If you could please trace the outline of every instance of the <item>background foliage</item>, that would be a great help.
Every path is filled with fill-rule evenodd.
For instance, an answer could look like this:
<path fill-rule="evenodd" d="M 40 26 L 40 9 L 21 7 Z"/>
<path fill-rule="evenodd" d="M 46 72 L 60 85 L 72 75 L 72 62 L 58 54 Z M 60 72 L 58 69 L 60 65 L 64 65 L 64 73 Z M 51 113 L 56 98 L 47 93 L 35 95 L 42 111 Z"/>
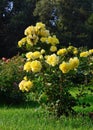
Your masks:
<path fill-rule="evenodd" d="M 12 104 L 16 104 L 20 103 L 25 100 L 25 94 L 19 91 L 18 86 L 18 85 L 20 81 L 24 75 L 24 72 L 22 71 L 24 60 L 21 56 L 16 56 L 10 59 L 4 60 L 6 61 L 0 60 L 0 104 L 5 103 Z"/>

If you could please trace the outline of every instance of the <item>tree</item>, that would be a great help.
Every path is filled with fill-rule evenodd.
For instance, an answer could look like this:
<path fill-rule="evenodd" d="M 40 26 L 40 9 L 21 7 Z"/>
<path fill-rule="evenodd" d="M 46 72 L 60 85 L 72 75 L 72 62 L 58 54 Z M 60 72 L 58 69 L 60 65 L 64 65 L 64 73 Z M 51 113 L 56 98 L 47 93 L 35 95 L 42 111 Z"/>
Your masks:
<path fill-rule="evenodd" d="M 90 0 L 50 0 L 52 1 L 44 0 L 39 0 L 36 5 L 36 10 L 35 8 L 34 15 L 40 16 L 39 17 L 41 21 L 42 21 L 50 27 L 54 33 L 56 33 L 58 37 L 62 43 L 62 45 L 67 45 L 71 42 L 73 45 L 78 46 L 85 46 L 90 44 L 89 36 L 90 34 L 87 29 L 86 24 L 85 24 L 88 19 L 93 11 L 93 0 L 92 1 Z M 49 7 L 50 5 L 50 9 Z"/>
<path fill-rule="evenodd" d="M 93 45 L 92 42 L 93 44 L 93 12 L 88 19 L 85 24 L 86 24 L 86 27 L 88 31 L 89 35 L 89 45 L 92 49 Z"/>
<path fill-rule="evenodd" d="M 0 20 L 1 24 L 0 29 L 0 40 L 1 38 L 0 47 L 0 57 L 4 56 L 8 57 L 12 57 L 14 55 L 18 53 L 17 43 L 23 35 L 23 30 L 28 26 L 35 23 L 36 21 L 36 17 L 33 16 L 33 11 L 35 7 L 36 1 L 37 0 L 22 0 L 24 1 L 18 0 L 7 0 L 9 1 L 5 0 L 0 0 Z"/>
<path fill-rule="evenodd" d="M 2 45 L 4 45 L 3 41 L 6 40 L 5 37 L 5 33 L 7 29 L 6 29 L 5 25 L 7 20 L 8 20 L 6 14 L 6 8 L 5 8 L 7 5 L 7 1 L 5 0 L 0 0 L 0 55 L 2 55 L 2 48 L 4 48 L 4 46 Z M 6 16 L 6 20 L 5 22 L 5 18 Z"/>

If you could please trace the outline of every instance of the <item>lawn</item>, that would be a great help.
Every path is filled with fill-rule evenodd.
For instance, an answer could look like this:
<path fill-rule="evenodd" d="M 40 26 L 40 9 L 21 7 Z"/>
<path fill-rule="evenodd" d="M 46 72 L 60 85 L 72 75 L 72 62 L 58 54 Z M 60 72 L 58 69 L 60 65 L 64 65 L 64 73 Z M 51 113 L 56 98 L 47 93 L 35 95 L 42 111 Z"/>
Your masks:
<path fill-rule="evenodd" d="M 93 121 L 87 117 L 75 116 L 77 117 L 67 117 L 63 116 L 59 119 L 55 118 L 53 115 L 49 115 L 49 113 L 45 110 L 40 107 L 30 108 L 28 107 L 24 108 L 18 107 L 20 108 L 9 107 L 5 107 L 5 106 L 0 108 L 0 130 L 93 130 Z"/>

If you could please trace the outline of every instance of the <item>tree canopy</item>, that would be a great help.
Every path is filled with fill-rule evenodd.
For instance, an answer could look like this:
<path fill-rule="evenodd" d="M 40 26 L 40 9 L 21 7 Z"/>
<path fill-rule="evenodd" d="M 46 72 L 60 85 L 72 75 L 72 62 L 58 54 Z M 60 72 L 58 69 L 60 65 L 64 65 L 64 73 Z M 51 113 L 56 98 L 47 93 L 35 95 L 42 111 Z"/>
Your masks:
<path fill-rule="evenodd" d="M 92 1 L 90 0 L 50 0 L 52 1 L 45 0 L 41 0 L 37 2 L 36 7 L 34 13 L 37 16 L 39 16 L 40 20 L 47 24 L 52 30 L 56 33 L 63 45 L 67 45 L 71 42 L 73 45 L 78 46 L 87 46 L 91 47 L 93 46 L 91 42 L 92 42 L 91 39 L 93 31 L 92 26 L 91 27 L 89 30 L 88 26 L 89 22 L 88 22 L 93 13 L 93 0 Z M 90 19 L 92 20 L 92 18 Z M 92 21 L 90 22 L 92 23 Z M 90 32 L 91 30 L 91 34 Z"/>
<path fill-rule="evenodd" d="M 1 58 L 4 54 L 4 56 L 9 57 L 14 55 L 18 53 L 17 43 L 19 39 L 23 36 L 24 29 L 31 24 L 34 24 L 36 21 L 36 17 L 33 16 L 33 11 L 35 7 L 36 1 L 34 0 L 8 0 L 10 1 L 4 0 L 0 0 L 0 40 L 1 38 L 0 43 L 0 52 Z"/>
<path fill-rule="evenodd" d="M 93 0 L 0 0 L 0 57 L 4 56 L 9 57 L 10 57 L 18 53 L 19 51 L 18 46 L 17 48 L 17 43 L 23 35 L 24 30 L 27 26 L 36 24 L 36 22 L 42 21 L 51 31 L 52 32 L 56 34 L 63 46 L 68 45 L 70 42 L 72 45 L 79 46 L 84 46 L 93 47 L 93 43 L 92 45 L 93 40 L 92 35 L 93 37 Z"/>

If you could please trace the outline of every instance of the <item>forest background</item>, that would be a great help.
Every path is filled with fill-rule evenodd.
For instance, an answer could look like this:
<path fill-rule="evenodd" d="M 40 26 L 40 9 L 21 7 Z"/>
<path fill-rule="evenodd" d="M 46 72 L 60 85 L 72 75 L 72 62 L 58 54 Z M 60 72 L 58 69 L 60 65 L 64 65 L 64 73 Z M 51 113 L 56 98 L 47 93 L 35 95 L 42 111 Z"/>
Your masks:
<path fill-rule="evenodd" d="M 55 34 L 56 34 L 60 41 L 62 47 L 63 46 L 68 46 L 69 44 L 73 45 L 77 47 L 83 46 L 87 46 L 89 48 L 93 48 L 93 0 L 0 0 L 0 57 L 5 57 L 9 58 L 19 53 L 22 53 L 22 49 L 21 51 L 17 46 L 17 42 L 22 38 L 24 34 L 24 30 L 27 26 L 34 25 L 38 22 L 41 21 L 46 25 L 49 30 Z"/>

